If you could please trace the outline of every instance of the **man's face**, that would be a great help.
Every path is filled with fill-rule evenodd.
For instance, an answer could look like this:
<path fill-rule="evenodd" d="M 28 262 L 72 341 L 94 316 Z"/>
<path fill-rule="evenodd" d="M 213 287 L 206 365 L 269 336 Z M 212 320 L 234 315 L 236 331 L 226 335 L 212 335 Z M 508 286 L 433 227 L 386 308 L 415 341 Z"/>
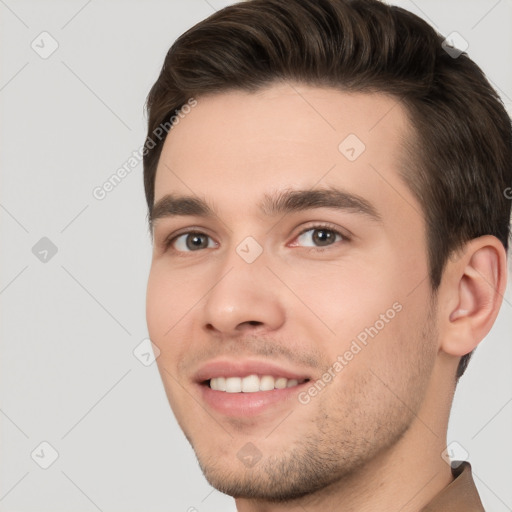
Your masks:
<path fill-rule="evenodd" d="M 154 223 L 154 252 L 147 293 L 147 318 L 150 337 L 162 352 L 157 362 L 170 404 L 210 483 L 230 495 L 274 500 L 293 498 L 322 488 L 352 473 L 390 449 L 416 423 L 436 359 L 437 341 L 431 315 L 425 228 L 420 206 L 399 176 L 403 152 L 400 142 L 412 132 L 398 100 L 378 94 L 349 94 L 330 89 L 284 84 L 253 93 L 232 92 L 197 98 L 198 103 L 167 136 L 156 174 L 155 204 L 169 194 L 203 200 L 215 213 L 209 216 L 169 201 L 159 211 Z"/>

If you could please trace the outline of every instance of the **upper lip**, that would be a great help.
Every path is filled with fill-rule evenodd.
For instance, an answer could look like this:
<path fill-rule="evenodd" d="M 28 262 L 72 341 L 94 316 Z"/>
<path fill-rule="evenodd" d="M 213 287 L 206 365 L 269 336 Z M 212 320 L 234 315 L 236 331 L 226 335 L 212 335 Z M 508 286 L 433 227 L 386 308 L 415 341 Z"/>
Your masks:
<path fill-rule="evenodd" d="M 244 377 L 255 374 L 260 375 L 268 375 L 276 377 L 284 377 L 288 379 L 294 379 L 301 380 L 311 378 L 305 372 L 289 369 L 277 364 L 266 361 L 250 360 L 240 360 L 217 359 L 208 362 L 201 366 L 194 376 L 194 380 L 200 383 L 216 377 Z"/>

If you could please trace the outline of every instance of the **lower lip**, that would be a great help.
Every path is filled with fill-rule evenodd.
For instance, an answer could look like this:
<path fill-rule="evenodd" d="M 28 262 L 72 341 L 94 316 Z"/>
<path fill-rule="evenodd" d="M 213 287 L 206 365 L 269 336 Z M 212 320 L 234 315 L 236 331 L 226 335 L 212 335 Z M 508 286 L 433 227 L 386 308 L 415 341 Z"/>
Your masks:
<path fill-rule="evenodd" d="M 234 417 L 248 417 L 255 416 L 269 409 L 274 406 L 292 401 L 298 402 L 297 395 L 308 383 L 306 382 L 293 387 L 268 391 L 263 391 L 248 393 L 230 393 L 222 391 L 212 390 L 209 385 L 199 385 L 203 400 L 213 409 L 224 415 Z"/>

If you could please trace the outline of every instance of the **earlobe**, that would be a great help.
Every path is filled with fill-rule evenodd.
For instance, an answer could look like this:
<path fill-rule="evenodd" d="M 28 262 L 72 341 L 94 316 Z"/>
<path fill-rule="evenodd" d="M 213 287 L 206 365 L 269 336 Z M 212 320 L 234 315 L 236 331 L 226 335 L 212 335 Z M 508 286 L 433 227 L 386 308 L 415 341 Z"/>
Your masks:
<path fill-rule="evenodd" d="M 446 303 L 448 307 L 441 314 L 446 314 L 444 334 L 441 341 L 441 349 L 448 354 L 456 356 L 462 356 L 472 351 L 487 334 L 491 328 L 497 316 L 502 303 L 506 285 L 507 268 L 506 263 L 506 252 L 503 245 L 496 237 L 488 235 L 469 241 L 457 262 L 448 262 L 446 270 L 448 289 L 443 290 L 449 295 L 449 299 Z"/>

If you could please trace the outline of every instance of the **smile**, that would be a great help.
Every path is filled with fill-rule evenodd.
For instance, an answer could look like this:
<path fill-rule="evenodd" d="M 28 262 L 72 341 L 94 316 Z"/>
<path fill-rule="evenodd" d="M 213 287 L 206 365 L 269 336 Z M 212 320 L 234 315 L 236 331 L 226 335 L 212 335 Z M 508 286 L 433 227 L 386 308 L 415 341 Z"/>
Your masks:
<path fill-rule="evenodd" d="M 215 377 L 210 379 L 209 385 L 212 390 L 221 391 L 228 393 L 254 393 L 260 391 L 271 391 L 275 389 L 283 389 L 293 387 L 303 383 L 308 379 L 289 379 L 285 377 L 274 377 L 270 375 L 259 376 L 254 374 L 244 377 Z"/>

